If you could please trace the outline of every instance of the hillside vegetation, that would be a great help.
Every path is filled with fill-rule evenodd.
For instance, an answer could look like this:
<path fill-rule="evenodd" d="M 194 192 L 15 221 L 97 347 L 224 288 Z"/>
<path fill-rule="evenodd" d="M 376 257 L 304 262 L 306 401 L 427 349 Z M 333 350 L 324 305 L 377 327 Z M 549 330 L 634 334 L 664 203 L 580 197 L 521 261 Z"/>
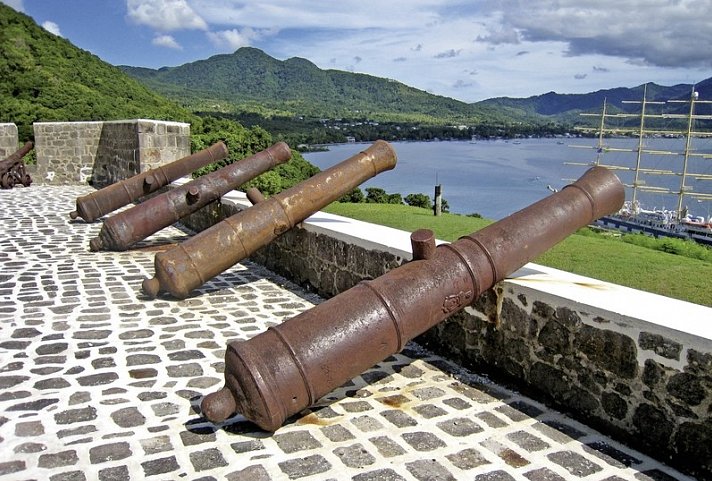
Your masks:
<path fill-rule="evenodd" d="M 21 140 L 31 138 L 31 124 L 36 121 L 93 120 L 107 120 L 143 117 L 166 120 L 189 121 L 195 117 L 190 112 L 165 98 L 151 91 L 141 84 L 87 51 L 79 49 L 63 38 L 53 35 L 37 25 L 31 18 L 0 3 L 0 121 L 13 122 L 18 125 Z"/>
<path fill-rule="evenodd" d="M 11 122 L 17 124 L 21 143 L 33 138 L 32 123 L 44 121 L 90 121 L 146 118 L 187 122 L 191 124 L 192 150 L 196 151 L 220 140 L 226 143 L 230 152 L 229 158 L 204 170 L 209 171 L 265 149 L 274 142 L 270 133 L 258 126 L 247 128 L 231 120 L 197 115 L 155 92 L 94 55 L 76 47 L 66 40 L 50 33 L 36 24 L 31 18 L 0 3 L 0 122 Z M 296 152 L 291 161 L 252 181 L 267 194 L 276 193 L 310 176 L 317 170 Z"/>
<path fill-rule="evenodd" d="M 280 61 L 255 48 L 243 47 L 231 54 L 218 55 L 179 66 L 156 69 L 121 66 L 123 70 L 151 88 L 195 111 L 237 120 L 247 125 L 261 125 L 280 138 L 296 144 L 316 144 L 346 141 L 347 136 L 363 142 L 380 138 L 388 140 L 428 140 L 434 138 L 448 138 L 538 136 L 564 133 L 576 125 L 597 126 L 597 119 L 580 116 L 582 112 L 599 113 L 606 98 L 609 113 L 639 111 L 639 104 L 623 104 L 624 100 L 641 100 L 644 86 L 610 89 L 584 94 L 560 94 L 552 92 L 523 99 L 502 97 L 469 104 L 423 91 L 390 79 L 336 70 L 323 70 L 304 58 L 292 58 Z M 668 87 L 650 83 L 647 87 L 648 100 L 689 99 L 692 85 L 682 84 Z M 702 98 L 712 98 L 712 78 L 695 86 Z M 667 113 L 677 113 L 685 109 L 684 104 L 666 104 Z M 710 107 L 700 103 L 698 113 L 702 112 Z M 664 120 L 665 128 L 678 128 Z"/>
<path fill-rule="evenodd" d="M 157 91 L 173 99 L 179 99 L 192 108 L 205 111 L 240 112 L 258 113 L 264 116 L 309 116 L 319 118 L 366 118 L 384 121 L 441 124 L 448 122 L 480 123 L 485 122 L 508 122 L 508 118 L 496 109 L 480 107 L 446 97 L 431 94 L 394 80 L 336 70 L 322 70 L 306 59 L 294 57 L 281 62 L 256 48 L 244 47 L 231 54 L 218 55 L 176 67 L 165 67 L 157 70 L 122 66 L 123 70 Z"/>

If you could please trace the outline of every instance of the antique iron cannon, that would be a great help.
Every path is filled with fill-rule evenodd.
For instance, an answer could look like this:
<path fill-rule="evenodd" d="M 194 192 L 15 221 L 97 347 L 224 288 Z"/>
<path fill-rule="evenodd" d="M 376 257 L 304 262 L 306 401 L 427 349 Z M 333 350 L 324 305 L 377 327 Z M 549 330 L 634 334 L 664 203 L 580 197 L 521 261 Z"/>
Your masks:
<path fill-rule="evenodd" d="M 259 195 L 252 194 L 250 198 L 258 200 L 255 205 L 232 216 L 203 231 L 172 249 L 157 254 L 155 258 L 155 277 L 144 281 L 142 287 L 147 296 L 154 297 L 161 291 L 167 291 L 176 298 L 186 298 L 191 291 L 253 253 L 314 213 L 380 172 L 394 168 L 396 164 L 396 153 L 386 141 L 377 141 L 362 152 L 282 192 L 264 200 L 259 200 Z"/>
<path fill-rule="evenodd" d="M 76 210 L 69 214 L 72 219 L 80 217 L 87 222 L 92 222 L 97 219 L 160 189 L 177 179 L 213 162 L 223 159 L 228 155 L 227 146 L 222 142 L 218 142 L 207 148 L 162 166 L 138 174 L 129 178 L 107 186 L 97 191 L 76 199 Z"/>
<path fill-rule="evenodd" d="M 291 150 L 286 143 L 280 142 L 265 150 L 173 189 L 151 198 L 129 209 L 114 215 L 106 219 L 98 236 L 90 240 L 90 250 L 95 251 L 103 249 L 120 251 L 189 215 L 264 172 L 291 159 Z"/>
<path fill-rule="evenodd" d="M 605 214 L 617 211 L 624 201 L 624 189 L 617 177 L 603 167 L 594 167 L 578 180 L 561 191 L 455 242 L 435 247 L 432 231 L 418 230 L 411 237 L 415 259 L 373 280 L 362 282 L 350 289 L 246 341 L 233 341 L 228 345 L 225 357 L 225 387 L 205 397 L 201 406 L 204 416 L 211 421 L 220 423 L 236 411 L 267 431 L 275 431 L 290 416 L 311 405 L 326 394 L 392 354 L 401 351 L 407 342 L 456 312 L 471 304 L 479 295 L 570 234 Z"/>
<path fill-rule="evenodd" d="M 33 142 L 28 141 L 19 149 L 5 159 L 0 162 L 0 186 L 4 189 L 10 189 L 19 183 L 26 187 L 30 186 L 32 182 L 31 176 L 27 174 L 23 158 L 26 155 L 33 149 Z"/>

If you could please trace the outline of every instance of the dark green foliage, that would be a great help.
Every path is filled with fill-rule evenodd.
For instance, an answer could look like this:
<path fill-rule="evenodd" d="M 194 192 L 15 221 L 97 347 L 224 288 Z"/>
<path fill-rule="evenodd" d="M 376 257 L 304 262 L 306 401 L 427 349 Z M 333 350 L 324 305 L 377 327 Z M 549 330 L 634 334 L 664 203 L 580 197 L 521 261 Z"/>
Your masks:
<path fill-rule="evenodd" d="M 337 202 L 348 203 L 360 203 L 365 201 L 365 197 L 362 191 L 358 186 L 350 192 L 341 197 Z"/>
<path fill-rule="evenodd" d="M 390 204 L 399 204 L 397 205 L 403 204 L 403 199 L 401 194 L 399 193 L 394 193 L 392 194 L 388 194 L 387 198 L 387 203 Z"/>
<path fill-rule="evenodd" d="M 428 209 L 432 209 L 433 206 L 430 197 L 425 194 L 419 193 L 417 194 L 408 194 L 404 200 L 406 204 L 410 206 L 424 208 Z"/>
<path fill-rule="evenodd" d="M 218 169 L 268 148 L 273 143 L 270 134 L 260 127 L 253 127 L 247 130 L 239 124 L 223 119 L 204 117 L 201 126 L 201 132 L 193 135 L 191 140 L 193 151 L 201 150 L 221 140 L 227 145 L 229 152 L 228 158 L 216 162 L 196 171 L 192 176 L 197 177 Z M 266 196 L 273 195 L 286 189 L 317 173 L 319 169 L 309 163 L 297 152 L 293 150 L 291 159 L 286 163 L 278 166 L 243 185 L 241 189 L 256 187 Z"/>
<path fill-rule="evenodd" d="M 384 204 L 388 204 L 388 195 L 384 189 L 375 187 L 370 187 L 366 188 L 366 194 L 366 202 L 371 203 Z"/>
<path fill-rule="evenodd" d="M 193 152 L 207 147 L 220 140 L 226 143 L 230 152 L 229 158 L 204 169 L 200 173 L 211 171 L 265 149 L 273 143 L 272 136 L 258 125 L 248 129 L 233 120 L 193 114 L 169 100 L 149 90 L 142 84 L 90 53 L 77 48 L 65 39 L 55 36 L 37 25 L 31 18 L 0 3 L 0 122 L 13 122 L 18 126 L 20 142 L 33 139 L 32 123 L 44 121 L 92 121 L 145 118 L 191 122 Z M 251 182 L 268 196 L 291 186 L 319 171 L 295 152 L 289 162 Z"/>
<path fill-rule="evenodd" d="M 464 102 L 428 93 L 393 80 L 335 70 L 322 70 L 306 59 L 296 58 L 280 61 L 255 48 L 243 47 L 232 54 L 218 55 L 202 60 L 175 67 L 156 70 L 128 67 L 121 67 L 128 73 L 164 95 L 190 103 L 194 108 L 217 112 L 240 105 L 243 111 L 259 113 L 263 118 L 275 114 L 284 116 L 303 115 L 318 117 L 352 117 L 355 112 L 371 118 L 388 116 L 395 120 L 428 120 L 448 118 L 458 118 L 476 122 L 480 116 L 478 109 Z"/>
<path fill-rule="evenodd" d="M 384 189 L 375 187 L 367 187 L 366 190 L 367 194 L 365 199 L 367 203 L 388 204 L 403 204 L 403 199 L 401 194 L 399 193 L 388 194 Z"/>
<path fill-rule="evenodd" d="M 146 87 L 90 53 L 77 48 L 66 40 L 50 33 L 35 24 L 31 18 L 12 9 L 0 3 L 0 122 L 13 122 L 18 126 L 20 141 L 32 139 L 32 123 L 39 121 L 87 121 L 144 118 L 167 120 L 188 121 L 194 116 L 172 102 L 150 91 Z"/>

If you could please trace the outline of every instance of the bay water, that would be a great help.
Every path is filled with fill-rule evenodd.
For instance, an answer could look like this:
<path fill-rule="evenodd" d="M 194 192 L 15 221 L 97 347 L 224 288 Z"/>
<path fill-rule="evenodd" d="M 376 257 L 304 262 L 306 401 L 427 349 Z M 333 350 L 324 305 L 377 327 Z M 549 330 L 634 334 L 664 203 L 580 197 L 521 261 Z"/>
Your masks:
<path fill-rule="evenodd" d="M 470 141 L 391 142 L 399 157 L 396 167 L 367 181 L 360 186 L 363 191 L 369 187 L 379 187 L 389 193 L 412 194 L 423 193 L 433 199 L 435 184 L 441 184 L 443 197 L 447 202 L 451 212 L 461 214 L 477 213 L 487 218 L 498 220 L 543 198 L 579 177 L 587 170 L 588 166 L 570 165 L 566 163 L 593 164 L 598 154 L 596 149 L 597 139 L 581 138 L 561 139 L 482 140 Z M 309 162 L 324 170 L 366 149 L 371 143 L 330 144 L 327 151 L 302 154 Z M 624 165 L 615 171 L 624 183 L 632 184 L 636 152 L 605 153 L 601 161 L 613 165 Z M 675 208 L 677 203 L 676 196 L 645 192 L 637 195 L 646 208 Z M 646 149 L 684 151 L 684 139 L 649 139 Z M 679 155 L 650 155 L 646 161 L 651 168 L 667 169 L 670 162 L 680 163 Z M 712 158 L 695 157 L 688 171 L 712 174 Z M 679 190 L 680 176 L 656 176 L 647 185 L 658 185 Z M 692 214 L 709 216 L 710 201 L 687 200 Z M 637 139 L 609 139 L 606 144 L 619 148 L 633 150 L 637 148 Z M 712 181 L 698 181 L 690 177 L 686 185 L 692 185 L 694 191 L 712 193 Z M 630 201 L 631 189 L 626 188 L 626 198 Z"/>

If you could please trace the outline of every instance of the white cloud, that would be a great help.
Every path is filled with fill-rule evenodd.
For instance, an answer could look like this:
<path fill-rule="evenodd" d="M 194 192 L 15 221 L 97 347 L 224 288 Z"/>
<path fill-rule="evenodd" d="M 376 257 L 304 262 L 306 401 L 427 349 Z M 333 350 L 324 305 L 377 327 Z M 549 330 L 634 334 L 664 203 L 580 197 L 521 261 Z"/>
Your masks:
<path fill-rule="evenodd" d="M 57 36 L 62 36 L 59 26 L 54 22 L 50 21 L 46 21 L 42 23 L 42 27 L 49 32 Z"/>
<path fill-rule="evenodd" d="M 0 3 L 3 3 L 7 5 L 15 10 L 20 12 L 24 12 L 24 9 L 23 0 L 0 0 Z"/>
<path fill-rule="evenodd" d="M 521 39 L 533 42 L 555 41 L 562 42 L 567 46 L 567 54 L 573 56 L 597 54 L 642 61 L 646 64 L 665 67 L 712 67 L 712 57 L 704 46 L 712 44 L 712 0 L 601 0 L 584 4 L 577 0 L 561 0 L 554 2 L 547 0 L 501 0 L 498 12 L 502 19 L 501 30 L 515 30 Z M 492 40 L 497 38 L 495 33 L 491 33 Z"/>
<path fill-rule="evenodd" d="M 619 86 L 634 86 L 649 81 L 667 84 L 698 81 L 708 75 L 712 57 L 704 47 L 712 42 L 712 0 L 604 0 L 582 3 L 578 0 L 478 0 L 393 0 L 376 4 L 359 0 L 262 0 L 258 2 L 239 0 L 127 0 L 128 19 L 157 31 L 155 42 L 171 43 L 159 36 L 165 32 L 183 29 L 202 29 L 209 41 L 195 47 L 206 58 L 217 51 L 232 51 L 244 46 L 254 46 L 277 58 L 305 57 L 320 67 L 354 71 L 397 80 L 420 89 L 469 101 L 496 96 L 526 96 L 554 90 L 563 93 L 577 93 Z M 477 83 L 464 80 L 476 74 Z"/>
<path fill-rule="evenodd" d="M 167 35 L 158 35 L 152 40 L 152 44 L 156 46 L 164 47 L 178 50 L 182 50 L 182 46 L 170 35 Z"/>
<path fill-rule="evenodd" d="M 208 27 L 206 22 L 195 11 L 189 4 L 187 0 L 127 0 L 127 4 L 128 18 L 136 24 L 146 25 L 160 31 L 171 31 L 185 29 L 193 29 L 206 30 Z"/>
<path fill-rule="evenodd" d="M 245 28 L 241 30 L 237 29 L 233 29 L 214 32 L 207 32 L 207 37 L 216 47 L 233 51 L 241 47 L 247 46 L 251 45 L 252 40 L 261 36 L 258 32 L 250 28 Z"/>
<path fill-rule="evenodd" d="M 332 0 L 312 0 L 308 2 L 296 2 L 292 0 L 268 0 L 257 2 L 247 2 L 240 0 L 190 0 L 190 4 L 211 24 L 220 25 L 250 26 L 254 28 L 310 28 L 327 29 L 400 28 L 406 25 L 423 25 L 437 19 L 434 11 L 445 4 L 452 3 L 445 0 L 395 0 L 387 2 L 379 2 L 375 9 L 372 2 L 353 0 L 343 0 L 336 2 Z"/>

